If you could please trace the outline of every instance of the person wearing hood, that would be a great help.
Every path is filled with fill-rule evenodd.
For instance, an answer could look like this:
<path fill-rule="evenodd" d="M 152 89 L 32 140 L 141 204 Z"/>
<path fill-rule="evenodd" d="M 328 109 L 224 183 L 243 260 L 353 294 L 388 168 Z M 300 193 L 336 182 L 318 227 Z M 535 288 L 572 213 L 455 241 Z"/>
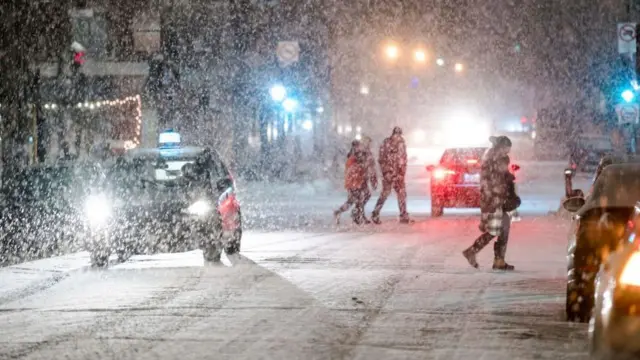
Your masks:
<path fill-rule="evenodd" d="M 354 205 L 356 206 L 352 213 L 353 222 L 359 225 L 370 222 L 364 217 L 364 203 L 368 193 L 366 165 L 366 155 L 359 140 L 354 140 L 350 149 L 345 166 L 345 188 L 348 193 L 347 201 L 338 209 L 334 211 L 334 217 L 336 224 L 340 224 L 340 215 Z"/>
<path fill-rule="evenodd" d="M 378 161 L 380 165 L 382 173 L 382 192 L 372 213 L 372 221 L 377 224 L 381 224 L 380 217 L 380 212 L 392 190 L 395 190 L 398 200 L 398 204 L 400 212 L 400 223 L 411 223 L 407 210 L 406 199 L 407 196 L 406 191 L 405 177 L 408 163 L 405 140 L 402 136 L 402 130 L 399 126 L 394 128 L 391 136 L 385 139 L 379 150 L 379 157 Z"/>
<path fill-rule="evenodd" d="M 514 179 L 509 172 L 509 154 L 512 143 L 507 136 L 490 137 L 493 146 L 484 153 L 481 171 L 481 220 L 479 228 L 482 233 L 469 248 L 463 251 L 463 255 L 472 267 L 478 268 L 479 266 L 476 260 L 476 256 L 493 238 L 497 237 L 494 247 L 494 257 L 493 270 L 514 270 L 514 266 L 505 262 L 506 253 L 511 221 L 509 213 L 520 205 L 520 200 L 515 193 Z"/>

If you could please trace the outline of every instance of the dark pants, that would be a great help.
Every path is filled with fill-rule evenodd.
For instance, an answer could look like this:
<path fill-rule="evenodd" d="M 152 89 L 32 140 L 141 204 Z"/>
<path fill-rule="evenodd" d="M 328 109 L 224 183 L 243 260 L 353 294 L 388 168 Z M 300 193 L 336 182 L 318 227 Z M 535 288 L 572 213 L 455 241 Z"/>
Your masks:
<path fill-rule="evenodd" d="M 359 189 L 348 190 L 348 196 L 347 200 L 337 211 L 338 214 L 342 213 L 346 211 L 353 205 L 355 206 L 351 213 L 353 221 L 357 223 L 361 223 L 364 219 L 364 206 L 371 196 L 368 187 L 366 185 Z"/>
<path fill-rule="evenodd" d="M 500 259 L 504 260 L 505 258 L 509 236 L 511 221 L 511 217 L 506 213 L 504 212 L 502 222 L 502 232 L 497 238 L 494 244 L 494 255 L 496 259 Z M 470 248 L 470 249 L 473 254 L 476 254 L 482 250 L 495 236 L 485 232 L 476 239 L 474 243 Z"/>
<path fill-rule="evenodd" d="M 404 179 L 404 175 L 395 175 L 392 173 L 383 174 L 382 191 L 380 196 L 377 202 L 372 215 L 375 217 L 379 216 L 380 212 L 392 190 L 396 192 L 400 214 L 400 217 L 407 218 L 408 216 L 406 204 L 406 187 Z"/>

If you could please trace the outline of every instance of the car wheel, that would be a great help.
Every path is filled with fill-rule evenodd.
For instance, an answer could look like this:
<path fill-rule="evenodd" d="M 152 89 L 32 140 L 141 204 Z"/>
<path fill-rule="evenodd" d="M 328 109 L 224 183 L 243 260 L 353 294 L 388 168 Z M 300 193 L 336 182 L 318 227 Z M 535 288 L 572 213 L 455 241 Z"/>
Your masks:
<path fill-rule="evenodd" d="M 231 238 L 227 244 L 224 251 L 228 254 L 234 254 L 240 252 L 241 247 L 242 231 L 242 220 L 241 213 L 238 213 L 239 219 L 239 223 L 238 227 L 234 232 Z"/>
<path fill-rule="evenodd" d="M 591 289 L 585 281 L 575 280 L 567 284 L 566 303 L 566 310 L 567 320 L 571 322 L 576 322 L 587 323 L 590 319 L 594 301 L 594 294 L 593 289 Z"/>
<path fill-rule="evenodd" d="M 91 266 L 94 267 L 103 268 L 108 266 L 109 258 L 110 253 L 107 251 L 92 251 L 90 256 Z"/>
<path fill-rule="evenodd" d="M 218 224 L 210 234 L 206 235 L 201 246 L 203 253 L 203 257 L 206 262 L 220 262 L 222 251 L 222 229 Z"/>
<path fill-rule="evenodd" d="M 441 200 L 436 198 L 432 198 L 431 207 L 431 216 L 434 217 L 438 217 L 442 216 L 444 211 L 444 207 Z"/>
<path fill-rule="evenodd" d="M 206 262 L 217 263 L 221 262 L 221 258 L 222 250 L 220 245 L 214 242 L 209 242 L 202 248 L 204 261 Z"/>

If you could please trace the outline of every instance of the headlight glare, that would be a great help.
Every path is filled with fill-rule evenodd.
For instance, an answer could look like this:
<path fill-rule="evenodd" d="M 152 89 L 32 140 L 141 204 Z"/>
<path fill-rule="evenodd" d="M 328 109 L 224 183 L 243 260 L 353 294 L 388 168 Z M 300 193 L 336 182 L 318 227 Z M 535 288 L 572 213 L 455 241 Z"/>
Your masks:
<path fill-rule="evenodd" d="M 634 252 L 626 263 L 620 276 L 620 283 L 624 285 L 635 286 L 640 286 L 640 252 Z"/>
<path fill-rule="evenodd" d="M 85 214 L 90 224 L 94 226 L 99 226 L 105 224 L 110 217 L 112 213 L 111 205 L 106 196 L 102 195 L 92 195 L 87 198 L 85 205 Z"/>
<path fill-rule="evenodd" d="M 199 200 L 192 204 L 187 210 L 189 214 L 201 216 L 206 214 L 210 212 L 211 210 L 211 205 L 207 202 L 203 200 Z"/>

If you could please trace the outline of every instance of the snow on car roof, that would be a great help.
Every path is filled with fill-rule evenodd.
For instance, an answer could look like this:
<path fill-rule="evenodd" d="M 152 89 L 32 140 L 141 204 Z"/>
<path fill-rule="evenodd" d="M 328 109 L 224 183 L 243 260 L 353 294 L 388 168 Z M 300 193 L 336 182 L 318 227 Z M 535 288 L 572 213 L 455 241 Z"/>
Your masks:
<path fill-rule="evenodd" d="M 629 163 L 623 163 L 613 164 L 605 167 L 595 182 L 591 194 L 587 197 L 585 205 L 578 211 L 577 215 L 583 215 L 588 211 L 597 208 L 609 208 L 634 207 L 637 201 L 640 201 L 640 163 L 634 162 Z"/>

